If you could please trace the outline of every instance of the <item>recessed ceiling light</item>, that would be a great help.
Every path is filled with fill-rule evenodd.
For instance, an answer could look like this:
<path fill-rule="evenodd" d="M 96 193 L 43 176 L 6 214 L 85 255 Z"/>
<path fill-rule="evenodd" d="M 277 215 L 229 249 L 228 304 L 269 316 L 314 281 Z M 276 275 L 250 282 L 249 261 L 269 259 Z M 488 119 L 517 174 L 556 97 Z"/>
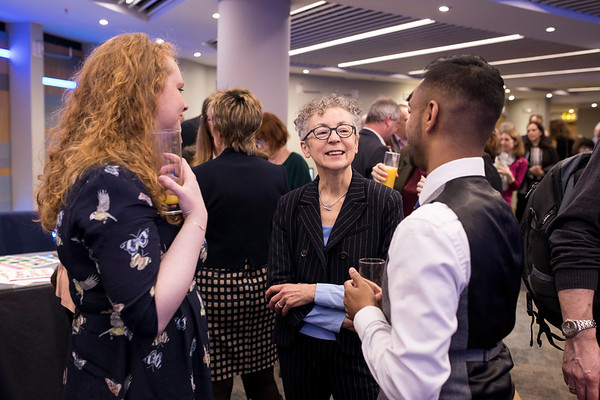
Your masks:
<path fill-rule="evenodd" d="M 200 52 L 196 52 L 192 55 L 194 55 L 194 57 L 199 57 L 203 54 Z"/>
<path fill-rule="evenodd" d="M 289 51 L 289 56 L 292 56 L 318 50 L 326 48 L 370 38 L 396 32 L 410 29 L 434 23 L 436 21 L 429 19 L 425 19 L 389 27 L 341 38 L 305 47 L 292 50 Z"/>
<path fill-rule="evenodd" d="M 546 98 L 552 98 L 553 96 L 553 94 L 551 93 L 547 93 L 546 96 Z"/>
<path fill-rule="evenodd" d="M 481 40 L 466 42 L 443 46 L 400 53 L 390 55 L 371 58 L 341 63 L 336 66 L 342 68 L 360 65 L 380 62 L 412 57 L 422 55 L 442 52 L 492 44 L 522 39 L 525 37 L 523 35 L 517 34 L 490 38 Z"/>
<path fill-rule="evenodd" d="M 598 104 L 597 103 L 593 103 L 592 102 L 591 107 L 594 108 L 598 107 Z"/>
<path fill-rule="evenodd" d="M 104 26 L 107 25 L 108 25 L 108 20 L 104 19 L 100 19 L 99 22 L 99 24 Z"/>
<path fill-rule="evenodd" d="M 508 98 L 508 100 L 512 101 L 513 99 L 514 101 L 515 97 L 514 95 L 510 95 Z"/>
<path fill-rule="evenodd" d="M 532 109 L 528 107 L 526 110 L 527 113 L 531 113 L 532 111 Z"/>
<path fill-rule="evenodd" d="M 571 114 L 572 114 L 576 111 L 573 109 L 569 109 L 568 113 L 569 112 Z"/>
<path fill-rule="evenodd" d="M 126 2 L 125 0 L 126 4 L 130 4 L 134 2 L 134 0 L 126 0 Z"/>
<path fill-rule="evenodd" d="M 449 11 L 450 9 L 450 7 L 446 6 L 440 6 L 438 9 L 439 11 L 444 13 Z"/>
<path fill-rule="evenodd" d="M 510 89 L 506 88 L 505 91 L 505 93 L 508 93 L 506 94 L 510 93 Z"/>
<path fill-rule="evenodd" d="M 551 26 L 546 28 L 546 32 L 551 33 L 556 31 L 556 28 Z"/>
<path fill-rule="evenodd" d="M 163 44 L 165 41 L 163 39 L 159 38 L 158 38 L 154 41 L 158 44 Z"/>
<path fill-rule="evenodd" d="M 220 15 L 219 13 L 213 13 L 212 16 L 213 19 L 219 19 Z"/>
<path fill-rule="evenodd" d="M 305 69 L 301 72 L 303 72 L 303 74 L 308 74 L 311 72 L 307 69 Z"/>

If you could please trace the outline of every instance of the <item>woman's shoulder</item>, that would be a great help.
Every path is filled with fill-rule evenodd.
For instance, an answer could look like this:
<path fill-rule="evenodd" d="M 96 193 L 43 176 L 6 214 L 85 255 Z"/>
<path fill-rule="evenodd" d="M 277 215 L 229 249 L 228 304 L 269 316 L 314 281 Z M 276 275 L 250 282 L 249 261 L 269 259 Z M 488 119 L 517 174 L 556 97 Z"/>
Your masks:
<path fill-rule="evenodd" d="M 308 165 L 307 164 L 303 156 L 296 152 L 292 151 L 291 151 L 288 157 L 284 163 L 284 164 L 289 163 L 304 165 Z"/>

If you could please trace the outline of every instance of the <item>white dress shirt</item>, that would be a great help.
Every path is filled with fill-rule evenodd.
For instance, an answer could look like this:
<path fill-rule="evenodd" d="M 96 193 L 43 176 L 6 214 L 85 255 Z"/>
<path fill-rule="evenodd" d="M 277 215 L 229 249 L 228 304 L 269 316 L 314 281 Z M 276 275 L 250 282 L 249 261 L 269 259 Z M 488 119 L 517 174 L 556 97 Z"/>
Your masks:
<path fill-rule="evenodd" d="M 420 196 L 420 207 L 398 225 L 391 241 L 387 269 L 388 289 L 390 304 L 390 320 L 389 324 L 381 309 L 373 306 L 363 308 L 355 315 L 354 326 L 362 342 L 363 354 L 371 372 L 382 389 L 389 399 L 437 399 L 442 386 L 450 376 L 450 364 L 448 354 L 451 338 L 457 328 L 456 314 L 460 295 L 470 281 L 470 251 L 466 233 L 456 214 L 444 203 L 429 203 L 441 193 L 446 182 L 459 177 L 477 175 L 484 176 L 484 166 L 482 157 L 454 160 L 437 168 L 429 174 Z"/>

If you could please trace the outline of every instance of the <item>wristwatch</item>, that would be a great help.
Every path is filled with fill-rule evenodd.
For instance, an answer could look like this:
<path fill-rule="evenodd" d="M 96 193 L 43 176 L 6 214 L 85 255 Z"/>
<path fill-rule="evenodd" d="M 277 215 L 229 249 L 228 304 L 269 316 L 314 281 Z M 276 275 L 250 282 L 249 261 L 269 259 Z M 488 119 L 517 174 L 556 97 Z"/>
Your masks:
<path fill-rule="evenodd" d="M 561 329 L 565 337 L 570 338 L 574 337 L 578 333 L 583 330 L 592 328 L 596 328 L 596 321 L 592 320 L 573 320 L 567 319 L 561 324 Z"/>

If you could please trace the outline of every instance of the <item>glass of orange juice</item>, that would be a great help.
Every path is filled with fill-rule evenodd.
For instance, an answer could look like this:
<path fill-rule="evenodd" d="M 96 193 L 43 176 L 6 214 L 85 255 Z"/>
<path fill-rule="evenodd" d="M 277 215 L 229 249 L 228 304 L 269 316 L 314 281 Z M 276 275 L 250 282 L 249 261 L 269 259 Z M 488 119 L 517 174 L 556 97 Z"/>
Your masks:
<path fill-rule="evenodd" d="M 386 168 L 387 174 L 386 180 L 382 183 L 385 185 L 393 189 L 395 181 L 400 158 L 400 153 L 392 152 L 389 151 L 385 153 L 383 162 Z"/>
<path fill-rule="evenodd" d="M 158 171 L 159 175 L 166 175 L 181 185 L 183 181 L 181 162 L 182 158 L 182 142 L 180 129 L 161 129 L 152 131 L 153 147 L 155 158 L 156 167 Z M 172 192 L 167 189 L 165 201 L 168 207 L 167 214 L 178 214 L 182 212 L 179 206 L 178 197 Z"/>

